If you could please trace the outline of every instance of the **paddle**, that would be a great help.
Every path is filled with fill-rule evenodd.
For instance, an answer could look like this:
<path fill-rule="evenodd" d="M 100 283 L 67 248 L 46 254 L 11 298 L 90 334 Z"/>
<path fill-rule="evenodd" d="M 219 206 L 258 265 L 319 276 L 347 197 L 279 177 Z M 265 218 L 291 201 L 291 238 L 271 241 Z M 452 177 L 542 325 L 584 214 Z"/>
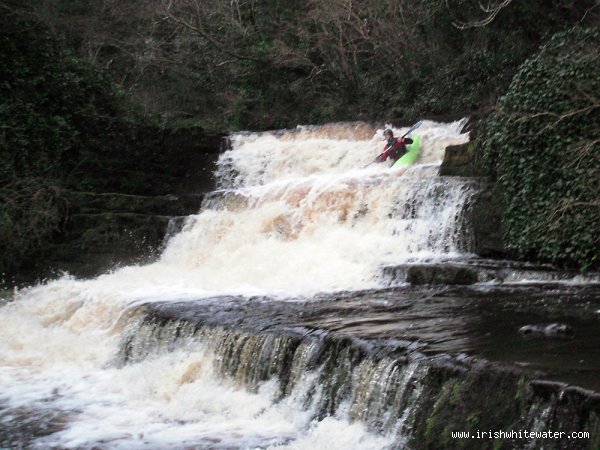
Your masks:
<path fill-rule="evenodd" d="M 419 121 L 413 125 L 404 135 L 402 135 L 400 139 L 404 138 L 405 137 L 413 131 L 419 127 L 420 127 L 423 122 L 424 121 Z M 378 161 L 377 160 L 387 151 L 385 149 L 384 152 L 383 152 L 377 156 L 374 160 L 363 167 L 363 169 Z"/>

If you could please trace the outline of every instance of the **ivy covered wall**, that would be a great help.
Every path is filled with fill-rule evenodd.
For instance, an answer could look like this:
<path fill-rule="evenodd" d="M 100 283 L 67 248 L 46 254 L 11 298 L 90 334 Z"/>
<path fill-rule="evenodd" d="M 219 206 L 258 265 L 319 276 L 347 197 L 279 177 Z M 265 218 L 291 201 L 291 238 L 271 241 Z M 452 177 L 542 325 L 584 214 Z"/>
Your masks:
<path fill-rule="evenodd" d="M 576 29 L 556 34 L 536 55 L 523 64 L 513 79 L 507 92 L 500 100 L 497 110 L 486 121 L 480 141 L 483 160 L 500 185 L 505 206 L 503 221 L 507 248 L 518 257 L 544 260 L 568 266 L 590 268 L 600 266 L 600 75 L 600 33 L 598 29 Z"/>

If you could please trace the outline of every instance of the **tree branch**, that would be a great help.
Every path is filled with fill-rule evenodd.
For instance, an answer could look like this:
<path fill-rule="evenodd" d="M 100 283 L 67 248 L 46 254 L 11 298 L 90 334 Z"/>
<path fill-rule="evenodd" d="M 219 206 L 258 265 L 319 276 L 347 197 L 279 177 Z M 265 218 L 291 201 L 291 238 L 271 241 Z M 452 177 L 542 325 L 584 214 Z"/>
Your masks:
<path fill-rule="evenodd" d="M 597 2 L 597 3 L 588 9 L 586 10 L 581 19 L 580 22 L 581 23 L 585 20 L 589 12 L 593 10 L 595 8 L 599 6 L 600 6 L 600 1 Z"/>
<path fill-rule="evenodd" d="M 486 26 L 492 22 L 501 10 L 508 6 L 513 0 L 503 0 L 503 1 L 492 6 L 491 1 L 488 1 L 487 7 L 480 3 L 480 9 L 485 13 L 489 15 L 482 20 L 466 22 L 462 22 L 454 21 L 452 25 L 461 30 L 472 28 L 477 28 Z"/>
<path fill-rule="evenodd" d="M 219 51 L 239 60 L 243 60 L 259 62 L 265 62 L 264 59 L 241 54 L 224 46 L 224 45 L 215 39 L 201 27 L 201 22 L 202 14 L 201 14 L 199 2 L 196 0 L 194 2 L 198 24 L 197 26 L 190 22 L 176 16 L 172 11 L 174 0 L 170 0 L 165 9 L 165 19 L 173 22 L 195 33 L 203 38 Z"/>

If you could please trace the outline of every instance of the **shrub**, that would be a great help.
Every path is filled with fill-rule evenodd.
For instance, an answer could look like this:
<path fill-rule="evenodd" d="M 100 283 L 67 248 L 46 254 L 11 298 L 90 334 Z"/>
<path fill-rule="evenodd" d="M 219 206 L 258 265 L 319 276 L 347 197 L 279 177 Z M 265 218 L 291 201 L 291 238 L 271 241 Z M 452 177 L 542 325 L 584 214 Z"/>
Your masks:
<path fill-rule="evenodd" d="M 504 222 L 507 247 L 517 256 L 549 261 L 563 265 L 586 268 L 598 267 L 600 263 L 600 89 L 600 32 L 596 29 L 576 29 L 556 34 L 534 57 L 523 64 L 513 79 L 505 96 L 500 99 L 498 109 L 484 124 L 481 149 L 483 159 L 502 187 L 505 205 Z"/>
<path fill-rule="evenodd" d="M 16 12 L 3 12 L 0 23 L 0 158 L 0 273 L 18 268 L 25 260 L 39 257 L 46 243 L 60 227 L 65 215 L 65 207 L 62 193 L 65 187 L 80 187 L 87 178 L 80 173 L 84 165 L 98 166 L 97 161 L 112 154 L 110 142 L 118 135 L 116 116 L 123 115 L 120 109 L 120 95 L 102 72 L 73 56 L 46 26 L 24 11 Z"/>

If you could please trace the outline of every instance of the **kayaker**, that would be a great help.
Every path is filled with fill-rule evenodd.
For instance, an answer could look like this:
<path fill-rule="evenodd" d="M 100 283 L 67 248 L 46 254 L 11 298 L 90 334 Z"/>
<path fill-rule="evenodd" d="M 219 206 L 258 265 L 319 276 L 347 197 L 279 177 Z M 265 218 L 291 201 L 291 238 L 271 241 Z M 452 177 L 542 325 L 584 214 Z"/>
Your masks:
<path fill-rule="evenodd" d="M 413 140 L 409 138 L 394 138 L 392 129 L 386 129 L 384 132 L 384 136 L 387 140 L 387 142 L 383 153 L 378 157 L 377 162 L 383 162 L 390 158 L 393 164 L 394 163 L 407 152 L 406 145 L 409 145 L 413 143 Z"/>

